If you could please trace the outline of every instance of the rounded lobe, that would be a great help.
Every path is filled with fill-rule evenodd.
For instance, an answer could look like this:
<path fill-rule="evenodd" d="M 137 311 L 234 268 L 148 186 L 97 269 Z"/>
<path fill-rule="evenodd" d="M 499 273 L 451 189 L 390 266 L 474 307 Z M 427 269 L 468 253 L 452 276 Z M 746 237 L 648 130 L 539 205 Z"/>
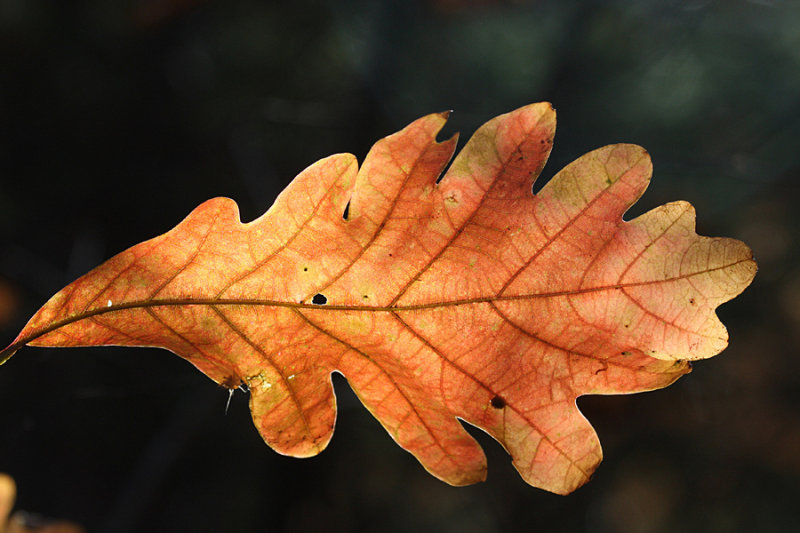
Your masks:
<path fill-rule="evenodd" d="M 329 372 L 305 372 L 286 376 L 266 371 L 255 376 L 251 376 L 246 379 L 251 394 L 250 405 L 252 417 L 256 427 L 264 440 L 272 449 L 281 454 L 296 457 L 311 457 L 317 455 L 326 448 L 332 437 L 336 419 L 336 401 Z"/>

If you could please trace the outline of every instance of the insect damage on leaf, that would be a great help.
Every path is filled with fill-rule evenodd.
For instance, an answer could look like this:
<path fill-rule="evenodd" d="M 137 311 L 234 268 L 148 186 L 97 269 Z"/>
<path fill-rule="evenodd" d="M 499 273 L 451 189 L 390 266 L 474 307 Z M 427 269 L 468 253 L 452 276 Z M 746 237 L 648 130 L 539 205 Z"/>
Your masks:
<path fill-rule="evenodd" d="M 505 402 L 502 397 L 498 396 L 494 396 L 491 400 L 490 402 L 492 406 L 493 407 L 497 409 L 501 409 L 505 407 Z"/>
<path fill-rule="evenodd" d="M 484 480 L 487 463 L 483 451 L 457 420 L 482 428 L 505 447 L 523 478 L 531 485 L 566 494 L 586 482 L 603 457 L 597 435 L 574 404 L 579 395 L 629 393 L 665 387 L 690 370 L 690 361 L 712 357 L 727 346 L 727 332 L 714 313 L 717 306 L 741 293 L 757 271 L 749 249 L 737 240 L 697 236 L 694 209 L 685 201 L 666 204 L 625 223 L 621 216 L 646 189 L 652 170 L 646 150 L 628 144 L 609 145 L 584 155 L 559 172 L 535 195 L 530 192 L 548 157 L 555 129 L 555 113 L 549 104 L 539 102 L 498 117 L 481 126 L 442 174 L 454 153 L 457 140 L 435 141 L 448 115 L 431 114 L 375 144 L 360 167 L 349 153 L 321 159 L 298 175 L 261 218 L 243 225 L 234 202 L 221 197 L 203 203 L 172 231 L 126 250 L 63 289 L 41 308 L 2 355 L 3 362 L 22 346 L 82 346 L 97 345 L 162 346 L 186 359 L 216 382 L 231 389 L 242 382 L 250 389 L 253 420 L 265 441 L 279 453 L 305 458 L 323 451 L 332 435 L 337 409 L 329 375 L 336 370 L 345 376 L 358 397 L 400 446 L 412 453 L 430 473 L 455 486 Z"/>

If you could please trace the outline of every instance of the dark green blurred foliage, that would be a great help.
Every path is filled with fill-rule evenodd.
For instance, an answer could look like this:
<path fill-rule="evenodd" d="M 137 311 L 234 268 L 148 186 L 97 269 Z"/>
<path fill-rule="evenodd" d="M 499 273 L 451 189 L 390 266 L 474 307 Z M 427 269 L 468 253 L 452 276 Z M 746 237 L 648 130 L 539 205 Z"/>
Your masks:
<path fill-rule="evenodd" d="M 424 2 L 140 0 L 117 1 L 0 0 L 0 326 L 3 343 L 11 340 L 29 316 L 56 290 L 114 253 L 171 228 L 202 200 L 222 194 L 238 200 L 244 221 L 258 216 L 301 168 L 333 152 L 350 151 L 362 159 L 372 142 L 429 112 L 455 109 L 444 134 L 470 135 L 483 121 L 533 101 L 550 100 L 560 113 L 555 149 L 541 181 L 584 152 L 612 142 L 635 142 L 648 148 L 656 165 L 653 185 L 629 216 L 668 201 L 685 199 L 697 206 L 699 233 L 742 238 L 753 247 L 761 269 L 752 288 L 719 312 L 732 333 L 730 348 L 666 390 L 643 395 L 580 399 L 580 405 L 599 432 L 607 456 L 593 481 L 569 497 L 556 497 L 524 485 L 497 444 L 475 430 L 489 457 L 489 480 L 482 485 L 456 489 L 435 480 L 393 442 L 357 402 L 341 377 L 335 377 L 341 411 L 333 443 L 321 456 L 303 461 L 280 457 L 263 445 L 250 420 L 245 393 L 237 392 L 225 416 L 226 393 L 181 360 L 163 351 L 123 349 L 23 350 L 0 370 L 0 470 L 16 476 L 20 508 L 75 521 L 96 532 L 174 531 L 544 531 L 604 533 L 793 531 L 800 519 L 795 490 L 800 479 L 800 251 L 798 247 L 800 186 L 800 6 L 796 1 L 478 2 L 446 0 Z"/>

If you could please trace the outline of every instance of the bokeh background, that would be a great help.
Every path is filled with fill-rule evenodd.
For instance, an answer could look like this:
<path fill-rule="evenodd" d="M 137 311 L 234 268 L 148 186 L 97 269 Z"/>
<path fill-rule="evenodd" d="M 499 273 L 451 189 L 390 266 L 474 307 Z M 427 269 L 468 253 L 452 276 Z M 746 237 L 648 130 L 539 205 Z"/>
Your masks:
<path fill-rule="evenodd" d="M 731 331 L 731 346 L 719 357 L 695 364 L 693 373 L 663 391 L 631 396 L 581 398 L 578 403 L 599 432 L 607 456 L 591 483 L 565 498 L 525 486 L 499 445 L 475 430 L 489 457 L 489 480 L 477 486 L 453 489 L 430 476 L 358 404 L 341 376 L 334 378 L 341 408 L 331 447 L 314 459 L 298 460 L 278 456 L 262 443 L 249 418 L 246 393 L 236 392 L 226 415 L 228 394 L 176 356 L 159 350 L 108 348 L 61 350 L 25 348 L 0 369 L 0 470 L 15 476 L 19 489 L 17 509 L 72 521 L 92 532 L 436 531 L 683 532 L 793 532 L 800 520 L 800 250 L 797 238 L 800 221 L 800 3 L 786 0 L 480 2 L 461 0 L 396 1 L 119 0 L 0 0 L 0 343 L 10 342 L 30 315 L 55 291 L 113 254 L 171 228 L 203 200 L 220 195 L 236 199 L 246 221 L 259 216 L 298 171 L 321 157 L 347 150 L 362 159 L 373 142 L 427 113 L 455 109 L 444 135 L 460 130 L 463 140 L 485 120 L 531 102 L 549 100 L 558 108 L 559 125 L 553 153 L 541 181 L 584 152 L 613 142 L 635 142 L 649 149 L 655 164 L 654 182 L 631 216 L 668 201 L 685 199 L 697 206 L 699 233 L 743 238 L 753 248 L 761 269 L 751 288 L 718 312 Z"/>

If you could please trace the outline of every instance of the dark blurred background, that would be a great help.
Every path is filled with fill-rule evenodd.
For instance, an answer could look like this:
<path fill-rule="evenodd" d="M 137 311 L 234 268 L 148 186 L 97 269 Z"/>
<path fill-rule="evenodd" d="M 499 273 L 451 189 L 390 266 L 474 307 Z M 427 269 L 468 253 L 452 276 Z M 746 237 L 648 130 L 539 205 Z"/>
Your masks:
<path fill-rule="evenodd" d="M 800 5 L 796 1 L 754 0 L 495 2 L 432 0 L 425 2 L 198 0 L 0 0 L 0 343 L 9 343 L 36 309 L 55 291 L 118 251 L 170 229 L 203 200 L 222 195 L 236 199 L 246 221 L 260 215 L 298 171 L 321 157 L 347 150 L 362 159 L 373 142 L 427 113 L 455 109 L 444 134 L 462 131 L 462 143 L 483 121 L 528 103 L 549 99 L 558 110 L 559 124 L 553 154 L 541 180 L 584 152 L 613 142 L 636 142 L 651 151 L 655 167 L 654 181 L 632 216 L 671 200 L 686 199 L 698 208 L 698 233 L 742 238 L 753 248 L 761 269 L 752 287 L 718 312 L 731 331 L 731 347 L 668 389 L 642 395 L 581 398 L 579 404 L 601 435 L 606 457 L 592 482 L 569 497 L 555 496 L 525 485 L 498 444 L 475 430 L 490 459 L 487 483 L 455 489 L 429 476 L 410 455 L 400 449 L 356 401 L 341 376 L 335 379 L 341 409 L 331 447 L 315 459 L 299 460 L 278 456 L 261 441 L 250 419 L 246 393 L 237 392 L 226 415 L 227 393 L 178 357 L 159 350 L 108 348 L 61 350 L 25 348 L 0 369 L 0 470 L 15 476 L 19 487 L 17 508 L 78 523 L 91 532 L 429 531 L 434 532 L 546 531 L 603 533 L 795 531 L 800 520 L 800 251 L 796 237 L 800 224 Z"/>

